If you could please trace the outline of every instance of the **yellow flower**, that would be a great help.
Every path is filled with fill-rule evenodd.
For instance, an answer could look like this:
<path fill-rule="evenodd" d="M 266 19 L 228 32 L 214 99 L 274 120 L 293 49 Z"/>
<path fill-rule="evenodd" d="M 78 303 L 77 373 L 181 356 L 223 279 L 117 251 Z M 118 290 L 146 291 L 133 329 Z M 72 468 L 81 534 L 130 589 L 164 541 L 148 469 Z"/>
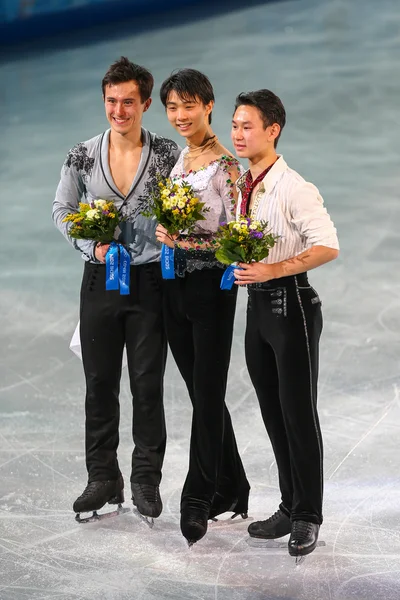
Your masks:
<path fill-rule="evenodd" d="M 110 218 L 115 218 L 115 213 L 109 213 L 108 216 Z"/>
<path fill-rule="evenodd" d="M 169 209 L 173 208 L 174 204 L 173 200 L 166 198 L 168 199 L 164 199 L 162 203 L 162 206 L 164 210 L 171 210 Z"/>

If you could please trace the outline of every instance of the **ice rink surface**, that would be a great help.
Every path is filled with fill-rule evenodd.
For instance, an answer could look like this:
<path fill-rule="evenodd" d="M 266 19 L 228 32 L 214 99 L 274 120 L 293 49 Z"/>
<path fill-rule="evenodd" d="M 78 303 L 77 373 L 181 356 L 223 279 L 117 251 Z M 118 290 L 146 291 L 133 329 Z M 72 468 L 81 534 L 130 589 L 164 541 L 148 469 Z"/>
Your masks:
<path fill-rule="evenodd" d="M 399 191 L 400 5 L 398 0 L 287 0 L 206 16 L 193 22 L 181 13 L 167 17 L 164 27 L 120 30 L 114 25 L 91 43 L 58 44 L 41 51 L 11 56 L 0 64 L 2 86 L 0 119 L 1 229 L 0 311 L 1 315 L 0 381 L 0 600 L 397 600 L 400 596 L 400 222 Z M 247 521 L 224 520 L 211 525 L 207 536 L 189 552 L 179 530 L 179 497 L 187 466 L 191 410 L 185 388 L 172 361 L 168 365 L 165 399 L 169 434 L 162 487 L 164 511 L 152 531 L 132 513 L 86 526 L 75 524 L 72 503 L 85 486 L 83 376 L 80 362 L 67 347 L 77 320 L 82 260 L 53 226 L 49 215 L 61 166 L 69 148 L 106 129 L 99 83 L 109 64 L 122 54 L 151 69 L 157 81 L 153 104 L 145 119 L 146 128 L 175 138 L 158 99 L 159 84 L 175 68 L 189 66 L 205 71 L 215 86 L 217 102 L 214 114 L 215 131 L 230 148 L 229 133 L 234 96 L 239 92 L 268 86 L 282 98 L 289 116 L 279 149 L 291 166 L 318 186 L 339 231 L 341 258 L 311 274 L 311 281 L 322 297 L 325 323 L 322 341 L 319 407 L 325 445 L 325 520 L 319 537 L 324 543 L 297 568 L 284 547 L 256 548 L 248 546 Z M 227 400 L 230 408 L 243 461 L 251 483 L 250 519 L 264 518 L 276 510 L 279 499 L 276 467 L 244 363 L 243 349 L 246 291 L 240 292 Z M 131 449 L 131 400 L 125 371 L 121 392 L 122 414 L 119 459 L 128 487 Z"/>

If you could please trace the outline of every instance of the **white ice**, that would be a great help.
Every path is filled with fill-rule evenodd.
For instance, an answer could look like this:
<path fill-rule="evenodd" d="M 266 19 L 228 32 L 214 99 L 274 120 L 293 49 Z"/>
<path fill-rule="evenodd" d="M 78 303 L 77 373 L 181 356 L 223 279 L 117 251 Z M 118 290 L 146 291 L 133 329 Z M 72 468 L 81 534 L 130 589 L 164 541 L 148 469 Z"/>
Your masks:
<path fill-rule="evenodd" d="M 218 14 L 205 8 L 168 15 L 152 28 L 151 18 L 125 27 L 112 25 L 84 46 L 78 36 L 55 41 L 53 45 L 9 54 L 0 65 L 1 87 L 1 236 L 0 303 L 1 325 L 0 368 L 0 600 L 397 600 L 400 596 L 400 368 L 400 224 L 399 191 L 400 5 L 398 0 L 290 0 L 262 4 Z M 205 71 L 215 85 L 217 100 L 214 116 L 215 131 L 227 145 L 235 93 L 268 86 L 282 97 L 289 118 L 279 148 L 291 166 L 318 185 L 339 231 L 342 253 L 337 261 L 312 273 L 311 279 L 323 299 L 325 326 L 322 340 L 319 406 L 325 444 L 325 519 L 321 532 L 322 545 L 297 568 L 285 548 L 249 548 L 246 521 L 223 521 L 211 525 L 207 537 L 188 551 L 179 530 L 179 495 L 186 472 L 191 411 L 184 386 L 171 360 L 166 379 L 166 407 L 169 438 L 161 489 L 165 508 L 152 531 L 132 514 L 81 527 L 73 521 L 72 502 L 85 486 L 83 376 L 80 362 L 67 347 L 77 321 L 81 259 L 54 228 L 50 219 L 51 205 L 62 162 L 70 147 L 106 129 L 99 84 L 108 65 L 123 53 L 152 70 L 157 80 L 154 102 L 144 121 L 149 129 L 174 137 L 157 96 L 160 83 L 174 68 L 189 66 Z M 276 466 L 244 364 L 243 343 L 246 295 L 243 291 L 238 305 L 228 399 L 243 460 L 251 483 L 250 518 L 264 518 L 276 509 L 279 499 Z M 119 460 L 128 485 L 132 445 L 130 395 L 125 371 L 122 386 L 122 415 Z"/>

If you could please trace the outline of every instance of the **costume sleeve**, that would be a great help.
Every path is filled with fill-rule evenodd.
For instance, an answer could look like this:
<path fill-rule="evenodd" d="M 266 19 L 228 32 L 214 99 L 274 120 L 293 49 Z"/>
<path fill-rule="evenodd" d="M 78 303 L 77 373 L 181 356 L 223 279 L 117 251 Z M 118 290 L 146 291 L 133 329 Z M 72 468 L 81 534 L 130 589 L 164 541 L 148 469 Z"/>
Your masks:
<path fill-rule="evenodd" d="M 73 150 L 72 148 L 61 170 L 61 176 L 53 203 L 52 217 L 56 226 L 73 247 L 88 257 L 92 262 L 96 260 L 94 256 L 95 242 L 92 240 L 85 240 L 72 238 L 68 233 L 72 223 L 62 221 L 69 213 L 79 212 L 79 203 L 84 195 L 86 190 L 84 182 L 81 175 L 69 158 Z"/>
<path fill-rule="evenodd" d="M 174 144 L 171 149 L 171 153 L 173 158 L 173 164 L 174 166 L 177 162 L 180 155 L 182 151 L 182 148 L 178 145 L 174 143 Z"/>
<path fill-rule="evenodd" d="M 242 173 L 243 169 L 240 164 L 235 158 L 228 156 L 223 156 L 220 162 L 220 166 L 214 180 L 214 184 L 222 200 L 225 209 L 226 221 L 228 222 L 236 219 L 236 210 L 238 199 L 238 191 L 235 184 Z"/>
<path fill-rule="evenodd" d="M 313 184 L 307 182 L 303 182 L 294 188 L 290 196 L 290 210 L 292 218 L 291 221 L 296 228 L 306 239 L 308 247 L 318 245 L 325 246 L 330 248 L 339 249 L 339 244 L 336 229 L 323 203 L 323 199 L 318 190 Z"/>

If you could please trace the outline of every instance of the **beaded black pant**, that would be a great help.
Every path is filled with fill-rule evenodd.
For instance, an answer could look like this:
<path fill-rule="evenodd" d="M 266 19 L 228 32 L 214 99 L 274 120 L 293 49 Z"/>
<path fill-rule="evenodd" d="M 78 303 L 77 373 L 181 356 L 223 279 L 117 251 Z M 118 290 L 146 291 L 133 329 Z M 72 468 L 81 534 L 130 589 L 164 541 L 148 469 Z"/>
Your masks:
<path fill-rule="evenodd" d="M 282 502 L 280 508 L 294 520 L 304 520 L 320 524 L 322 520 L 323 473 L 323 450 L 321 433 L 317 411 L 318 352 L 322 323 L 321 303 L 317 293 L 309 284 L 306 274 L 269 281 L 265 284 L 256 284 L 249 287 L 245 349 L 248 370 L 258 398 L 264 423 L 271 441 L 277 465 Z"/>

